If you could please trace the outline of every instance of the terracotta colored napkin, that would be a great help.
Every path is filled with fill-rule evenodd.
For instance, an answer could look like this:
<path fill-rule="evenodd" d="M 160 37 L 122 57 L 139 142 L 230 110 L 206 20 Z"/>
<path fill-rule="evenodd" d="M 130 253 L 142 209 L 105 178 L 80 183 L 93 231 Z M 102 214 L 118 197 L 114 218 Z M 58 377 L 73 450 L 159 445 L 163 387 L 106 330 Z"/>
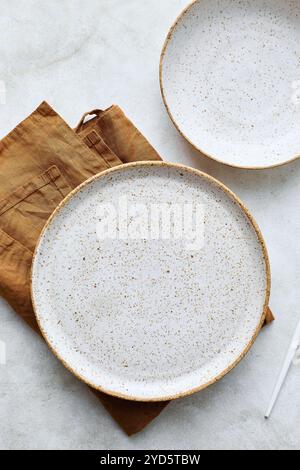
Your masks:
<path fill-rule="evenodd" d="M 0 293 L 16 311 L 34 330 L 38 331 L 30 296 L 30 271 L 33 252 L 39 235 L 46 221 L 60 201 L 74 188 L 91 176 L 113 166 L 128 162 L 147 160 L 160 160 L 159 156 L 149 143 L 124 114 L 118 106 L 113 106 L 105 111 L 95 110 L 89 113 L 96 116 L 85 123 L 85 115 L 74 132 L 64 121 L 45 101 L 35 111 L 0 142 Z M 129 436 L 140 431 L 156 417 L 168 402 L 136 402 L 119 399 L 91 389 L 99 399 L 111 415 Z M 268 317 L 268 321 L 272 320 L 271 312 Z"/>

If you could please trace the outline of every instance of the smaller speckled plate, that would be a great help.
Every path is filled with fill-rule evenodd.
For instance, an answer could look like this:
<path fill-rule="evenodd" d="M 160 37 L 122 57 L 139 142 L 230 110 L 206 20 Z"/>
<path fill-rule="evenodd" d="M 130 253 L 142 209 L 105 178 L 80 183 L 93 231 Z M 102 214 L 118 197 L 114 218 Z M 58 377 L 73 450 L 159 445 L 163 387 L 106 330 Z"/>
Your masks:
<path fill-rule="evenodd" d="M 78 377 L 93 387 L 113 395 L 134 400 L 165 400 L 190 394 L 216 381 L 237 364 L 252 344 L 264 320 L 269 298 L 270 278 L 267 252 L 259 229 L 246 209 L 233 193 L 216 180 L 201 172 L 184 166 L 159 162 L 146 162 L 126 165 L 108 170 L 92 178 L 71 193 L 59 206 L 46 224 L 35 251 L 32 269 L 32 299 L 39 326 L 48 344 L 59 359 Z"/>
<path fill-rule="evenodd" d="M 300 0 L 196 0 L 183 11 L 170 30 L 161 54 L 160 78 L 162 95 L 169 114 L 176 127 L 191 144 L 203 153 L 218 161 L 236 167 L 254 169 L 275 167 L 300 157 Z"/>

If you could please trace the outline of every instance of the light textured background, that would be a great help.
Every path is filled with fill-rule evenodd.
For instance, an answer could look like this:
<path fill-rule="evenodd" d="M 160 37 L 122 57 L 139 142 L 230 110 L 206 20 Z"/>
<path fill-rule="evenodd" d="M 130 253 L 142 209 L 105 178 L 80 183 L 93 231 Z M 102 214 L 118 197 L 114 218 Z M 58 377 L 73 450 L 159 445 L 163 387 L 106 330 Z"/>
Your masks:
<path fill-rule="evenodd" d="M 233 169 L 214 162 L 196 152 L 180 137 L 170 121 L 161 100 L 158 79 L 158 67 L 161 48 L 169 27 L 188 0 L 90 0 L 86 2 L 75 0 L 2 0 L 0 15 L 0 79 L 6 84 L 6 105 L 0 105 L 0 134 L 1 138 L 45 99 L 73 126 L 82 113 L 97 106 L 103 108 L 117 102 L 167 161 L 181 162 L 205 171 L 221 180 L 238 194 L 253 213 L 262 230 L 269 249 L 272 271 L 272 285 L 271 306 L 277 318 L 275 323 L 263 331 L 248 355 L 236 369 L 215 385 L 191 397 L 174 402 L 143 432 L 130 439 L 123 433 L 84 385 L 77 381 L 53 356 L 42 341 L 23 324 L 4 301 L 0 301 L 0 340 L 7 344 L 7 365 L 0 365 L 0 449 L 134 449 L 145 448 L 162 449 L 300 449 L 300 367 L 293 367 L 271 419 L 265 422 L 263 415 L 284 354 L 300 314 L 299 304 L 300 186 L 300 160 L 281 168 L 265 171 L 249 171 Z"/>

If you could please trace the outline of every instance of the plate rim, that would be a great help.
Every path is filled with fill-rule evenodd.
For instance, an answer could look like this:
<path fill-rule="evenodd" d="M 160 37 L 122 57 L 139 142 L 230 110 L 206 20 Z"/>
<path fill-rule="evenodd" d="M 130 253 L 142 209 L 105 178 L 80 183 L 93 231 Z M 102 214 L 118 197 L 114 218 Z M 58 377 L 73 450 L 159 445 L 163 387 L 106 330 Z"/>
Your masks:
<path fill-rule="evenodd" d="M 163 65 L 166 52 L 168 45 L 172 38 L 175 30 L 179 22 L 188 12 L 192 8 L 194 4 L 199 3 L 203 0 L 192 0 L 177 16 L 175 20 L 169 29 L 162 48 L 160 57 L 159 68 L 159 80 L 160 88 L 162 99 L 168 114 L 173 124 L 177 130 L 186 141 L 196 150 L 201 153 L 205 156 L 217 162 L 222 164 L 233 168 L 237 168 L 247 170 L 256 170 L 271 169 L 283 166 L 296 160 L 300 158 L 300 153 L 292 156 L 291 158 L 275 164 L 265 165 L 258 165 L 253 166 L 239 165 L 231 163 L 224 161 L 209 153 L 205 151 L 200 147 L 194 143 L 186 135 L 181 129 L 177 123 L 171 111 L 166 98 L 163 81 Z"/>
<path fill-rule="evenodd" d="M 112 167 L 91 177 L 72 190 L 58 205 L 48 219 L 41 232 L 38 238 L 33 255 L 30 272 L 30 292 L 34 314 L 41 333 L 49 348 L 54 355 L 66 368 L 70 372 L 81 381 L 96 390 L 112 396 L 131 401 L 150 402 L 160 402 L 172 400 L 188 396 L 200 391 L 217 382 L 233 369 L 246 355 L 255 341 L 264 323 L 266 316 L 269 304 L 271 284 L 271 274 L 269 257 L 265 241 L 258 225 L 248 209 L 236 194 L 220 181 L 208 174 L 197 169 L 184 165 L 176 163 L 163 161 L 142 161 L 140 162 L 134 162 Z M 129 395 L 111 390 L 107 389 L 102 386 L 96 385 L 88 380 L 66 362 L 64 358 L 59 354 L 51 343 L 41 323 L 35 301 L 33 282 L 35 264 L 38 254 L 41 241 L 47 229 L 55 217 L 61 210 L 80 190 L 94 181 L 102 178 L 111 173 L 137 167 L 145 167 L 143 166 L 151 167 L 152 166 L 179 169 L 206 179 L 217 186 L 237 203 L 248 219 L 256 233 L 258 241 L 262 249 L 262 255 L 265 263 L 266 279 L 265 299 L 263 309 L 259 320 L 255 330 L 250 340 L 240 355 L 226 368 L 219 374 L 212 379 L 205 383 L 196 387 L 174 394 L 149 397 L 142 397 L 133 395 Z"/>

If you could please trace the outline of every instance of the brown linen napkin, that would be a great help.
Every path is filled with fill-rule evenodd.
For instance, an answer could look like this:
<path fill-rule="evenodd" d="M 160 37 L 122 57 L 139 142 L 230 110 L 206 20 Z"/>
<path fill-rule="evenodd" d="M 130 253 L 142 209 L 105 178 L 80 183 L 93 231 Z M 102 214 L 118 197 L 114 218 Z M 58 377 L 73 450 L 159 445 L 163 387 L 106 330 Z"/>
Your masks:
<path fill-rule="evenodd" d="M 97 116 L 86 123 L 83 117 L 76 130 L 77 136 L 63 120 L 45 101 L 35 111 L 0 142 L 0 293 L 32 328 L 38 331 L 30 296 L 30 271 L 33 252 L 39 235 L 46 221 L 60 201 L 74 188 L 91 176 L 113 166 L 132 161 L 159 160 L 159 156 L 144 137 L 126 117 L 118 106 L 113 106 L 105 111 L 96 110 L 90 113 Z M 128 401 L 110 396 L 92 389 L 96 395 L 111 415 L 128 435 L 139 432 L 159 414 L 168 402 L 140 402 Z"/>
<path fill-rule="evenodd" d="M 39 235 L 46 221 L 60 201 L 74 188 L 91 176 L 115 165 L 130 161 L 161 159 L 148 142 L 127 118 L 118 106 L 113 106 L 106 111 L 96 111 L 97 117 L 86 124 L 81 123 L 78 136 L 45 101 L 35 111 L 0 142 L 0 293 L 33 329 L 38 331 L 30 296 L 30 271 L 33 252 Z M 129 435 L 140 431 L 156 417 L 166 405 L 166 402 L 154 403 L 132 402 L 110 396 L 92 389 L 95 394 L 112 416 Z"/>

